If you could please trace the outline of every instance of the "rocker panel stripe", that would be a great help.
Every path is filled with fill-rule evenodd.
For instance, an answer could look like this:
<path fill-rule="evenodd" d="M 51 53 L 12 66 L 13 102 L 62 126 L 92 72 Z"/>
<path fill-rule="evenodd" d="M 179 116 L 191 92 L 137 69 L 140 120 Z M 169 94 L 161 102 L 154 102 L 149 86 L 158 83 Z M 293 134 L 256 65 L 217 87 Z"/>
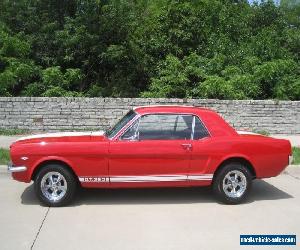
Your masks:
<path fill-rule="evenodd" d="M 125 182 L 125 183 L 130 182 L 166 182 L 187 181 L 195 181 L 212 180 L 213 176 L 212 174 L 203 174 L 201 175 L 188 175 L 190 176 L 184 175 L 156 175 L 134 176 L 115 176 L 111 177 L 95 176 L 85 176 L 79 177 L 79 181 L 82 182 L 109 182 L 109 181 L 114 183 Z"/>

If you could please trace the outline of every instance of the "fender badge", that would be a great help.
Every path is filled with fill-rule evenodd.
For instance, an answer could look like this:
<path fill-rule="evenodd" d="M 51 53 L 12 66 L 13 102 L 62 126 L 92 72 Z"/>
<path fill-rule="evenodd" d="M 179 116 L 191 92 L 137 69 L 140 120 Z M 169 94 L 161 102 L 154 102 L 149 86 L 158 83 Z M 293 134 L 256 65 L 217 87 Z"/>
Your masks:
<path fill-rule="evenodd" d="M 26 160 L 29 158 L 25 156 L 21 157 L 20 159 L 25 161 Z"/>

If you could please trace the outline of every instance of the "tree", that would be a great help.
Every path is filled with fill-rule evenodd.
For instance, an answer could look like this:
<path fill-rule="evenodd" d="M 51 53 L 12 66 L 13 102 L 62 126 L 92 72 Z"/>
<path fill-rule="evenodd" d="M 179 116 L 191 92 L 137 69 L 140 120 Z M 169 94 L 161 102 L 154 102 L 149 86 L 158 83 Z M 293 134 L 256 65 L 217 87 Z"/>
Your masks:
<path fill-rule="evenodd" d="M 275 5 L 273 1 L 262 1 L 250 5 L 246 0 L 231 1 L 227 0 L 201 0 L 197 1 L 169 0 L 142 0 L 138 1 L 118 0 L 20 0 L 16 1 L 2 0 L 0 4 L 0 96 L 90 96 L 135 97 L 139 96 L 150 97 L 183 97 L 233 99 L 254 99 L 269 98 L 299 100 L 300 58 L 300 2 L 296 0 L 281 0 L 279 5 Z"/>

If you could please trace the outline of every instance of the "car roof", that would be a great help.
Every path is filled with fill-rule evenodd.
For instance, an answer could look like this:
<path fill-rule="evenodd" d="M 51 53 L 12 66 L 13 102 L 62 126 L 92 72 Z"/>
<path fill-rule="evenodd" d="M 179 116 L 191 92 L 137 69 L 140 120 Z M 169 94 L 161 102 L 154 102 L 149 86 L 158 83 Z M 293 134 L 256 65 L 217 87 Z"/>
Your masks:
<path fill-rule="evenodd" d="M 133 110 L 140 114 L 153 113 L 169 113 L 167 112 L 174 113 L 189 113 L 194 114 L 205 113 L 209 112 L 210 113 L 215 113 L 215 112 L 209 109 L 205 108 L 192 106 L 176 105 L 152 105 L 148 106 L 141 106 L 133 108 Z"/>

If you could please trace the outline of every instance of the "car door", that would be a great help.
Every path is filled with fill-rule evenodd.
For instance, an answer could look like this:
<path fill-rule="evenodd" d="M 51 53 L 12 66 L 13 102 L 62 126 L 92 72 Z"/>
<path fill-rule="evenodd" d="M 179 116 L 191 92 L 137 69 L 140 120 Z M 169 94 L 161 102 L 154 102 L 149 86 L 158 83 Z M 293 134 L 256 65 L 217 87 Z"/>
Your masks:
<path fill-rule="evenodd" d="M 214 151 L 214 147 L 209 132 L 204 124 L 198 116 L 194 116 L 193 121 L 193 126 L 192 139 L 193 137 L 192 146 L 191 158 L 188 176 L 188 180 L 191 185 L 202 185 L 206 184 L 211 181 L 213 177 L 212 173 L 209 173 L 208 168 L 209 170 L 209 164 Z"/>
<path fill-rule="evenodd" d="M 187 182 L 187 175 L 189 167 L 191 155 L 191 149 L 192 115 L 176 114 L 149 114 L 141 117 L 137 120 L 116 140 L 110 142 L 109 151 L 109 169 L 110 181 L 112 186 L 142 186 L 184 186 Z"/>

